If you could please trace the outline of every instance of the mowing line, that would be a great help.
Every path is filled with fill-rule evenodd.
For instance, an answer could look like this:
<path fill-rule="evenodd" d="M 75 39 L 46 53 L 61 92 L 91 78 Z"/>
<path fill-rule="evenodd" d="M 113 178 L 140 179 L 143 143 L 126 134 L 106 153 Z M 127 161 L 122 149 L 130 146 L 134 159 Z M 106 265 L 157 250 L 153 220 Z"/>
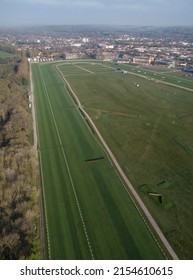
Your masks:
<path fill-rule="evenodd" d="M 74 66 L 80 69 L 90 73 L 93 74 L 95 73 L 82 67 L 78 66 L 74 64 L 73 63 Z"/>
<path fill-rule="evenodd" d="M 97 63 L 100 65 L 104 67 L 112 69 L 117 70 L 115 67 L 104 65 L 100 63 Z"/>
<path fill-rule="evenodd" d="M 101 64 L 102 63 L 94 63 L 98 66 L 101 66 L 100 71 L 98 71 L 99 69 L 94 69 L 94 71 L 96 70 L 96 72 L 94 72 L 88 69 L 82 67 L 77 65 L 78 64 L 88 64 L 88 66 L 92 66 L 92 63 L 90 62 L 76 62 L 78 63 L 74 62 L 76 63 L 71 63 L 66 65 L 70 65 L 78 68 L 84 71 L 85 72 L 87 72 L 91 74 L 97 74 L 110 73 L 102 70 L 105 68 L 112 69 L 112 70 L 116 70 L 116 68 Z M 66 71 L 65 66 L 65 63 L 61 63 L 63 64 L 57 64 L 58 67 L 59 65 L 61 69 L 64 65 L 64 68 L 62 69 L 61 70 L 63 75 L 65 76 L 76 75 L 83 75 L 86 73 L 70 73 L 66 75 L 67 74 L 63 73 L 63 70 Z M 55 65 L 52 65 L 52 67 L 55 67 Z"/>
<path fill-rule="evenodd" d="M 145 205 L 140 197 L 128 179 L 117 161 L 112 152 L 106 143 L 96 126 L 88 114 L 84 109 L 81 104 L 80 101 L 73 90 L 68 82 L 62 74 L 57 65 L 56 67 L 62 75 L 63 79 L 68 86 L 73 95 L 76 100 L 78 106 L 84 113 L 87 118 L 90 122 L 99 138 L 104 146 L 105 149 L 109 155 L 123 180 L 133 195 L 143 211 L 145 215 L 157 234 L 162 242 L 165 246 L 172 257 L 172 258 L 176 260 L 178 259 L 178 257 L 162 232 L 152 216 Z"/>
<path fill-rule="evenodd" d="M 64 158 L 68 173 L 72 187 L 74 195 L 78 209 L 82 224 L 86 238 L 89 249 L 91 256 L 92 260 L 94 260 L 94 256 L 93 252 L 89 238 L 86 227 L 82 213 L 80 206 L 80 205 L 75 188 L 74 184 L 70 170 L 67 160 L 66 155 L 64 151 L 61 139 L 58 128 L 56 122 L 52 107 L 47 90 L 43 75 L 41 69 L 39 68 L 41 75 L 45 91 L 48 101 L 51 112 L 53 119 L 54 123 L 57 133 L 59 141 L 59 142 L 61 146 L 63 157 Z"/>

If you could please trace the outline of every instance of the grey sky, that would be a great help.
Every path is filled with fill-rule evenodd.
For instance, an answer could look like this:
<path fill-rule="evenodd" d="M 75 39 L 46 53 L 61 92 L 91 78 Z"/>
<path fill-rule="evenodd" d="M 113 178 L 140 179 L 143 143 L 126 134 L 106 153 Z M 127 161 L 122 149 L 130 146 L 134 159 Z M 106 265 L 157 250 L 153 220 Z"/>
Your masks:
<path fill-rule="evenodd" d="M 96 24 L 141 25 L 165 26 L 184 25 L 193 25 L 193 19 L 192 15 L 193 9 L 193 0 L 109 0 L 0 0 L 0 25 L 3 26 L 24 25 L 28 25 L 77 24 Z"/>

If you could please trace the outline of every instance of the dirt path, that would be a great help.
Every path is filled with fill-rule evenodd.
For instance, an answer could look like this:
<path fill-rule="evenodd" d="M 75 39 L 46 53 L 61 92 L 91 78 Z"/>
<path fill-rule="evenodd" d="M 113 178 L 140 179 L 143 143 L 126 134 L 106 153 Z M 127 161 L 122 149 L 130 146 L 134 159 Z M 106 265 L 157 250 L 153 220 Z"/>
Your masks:
<path fill-rule="evenodd" d="M 32 149 L 32 151 L 36 158 L 38 157 L 37 148 L 37 133 L 36 120 L 35 109 L 34 92 L 33 93 L 34 89 L 32 76 L 31 63 L 30 65 L 30 92 L 32 100 L 32 111 L 33 127 L 33 135 L 34 141 Z"/>
<path fill-rule="evenodd" d="M 78 98 L 68 82 L 63 75 L 57 65 L 56 67 L 60 74 L 63 79 L 68 86 L 80 110 L 82 111 L 93 128 L 107 152 L 118 171 L 122 178 L 125 183 L 140 206 L 151 225 L 154 229 L 157 234 L 169 253 L 174 260 L 178 260 L 178 257 L 169 243 L 157 224 L 145 205 L 132 185 L 123 171 L 112 152 L 108 146 L 89 115 L 87 113 L 82 106 Z"/>
<path fill-rule="evenodd" d="M 31 151 L 37 160 L 38 163 L 37 168 L 37 183 L 39 194 L 39 199 L 40 219 L 40 235 L 42 252 L 42 258 L 45 259 L 46 259 L 46 247 L 45 234 L 44 223 L 45 225 L 44 217 L 43 202 L 41 186 L 41 180 L 39 164 L 38 156 L 38 152 L 37 148 L 38 142 L 37 130 L 36 121 L 35 104 L 34 95 L 34 90 L 32 74 L 31 63 L 30 64 L 30 91 L 32 99 L 32 109 L 33 127 L 34 143 L 32 148 Z"/>

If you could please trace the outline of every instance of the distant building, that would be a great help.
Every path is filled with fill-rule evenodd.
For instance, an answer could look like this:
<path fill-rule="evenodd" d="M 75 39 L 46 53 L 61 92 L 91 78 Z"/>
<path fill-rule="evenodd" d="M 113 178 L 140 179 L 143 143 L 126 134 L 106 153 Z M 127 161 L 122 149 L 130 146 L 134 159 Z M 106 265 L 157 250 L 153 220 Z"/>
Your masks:
<path fill-rule="evenodd" d="M 132 57 L 131 59 L 125 60 L 117 60 L 117 63 L 122 64 L 128 64 L 133 62 L 133 61 Z"/>
<path fill-rule="evenodd" d="M 108 49 L 114 49 L 114 45 L 106 45 L 105 48 Z"/>
<path fill-rule="evenodd" d="M 133 63 L 136 64 L 149 64 L 150 58 L 148 57 L 136 57 L 134 58 L 133 59 Z"/>
<path fill-rule="evenodd" d="M 87 38 L 83 38 L 82 40 L 84 43 L 88 43 L 89 41 L 89 39 Z"/>
<path fill-rule="evenodd" d="M 75 43 L 73 44 L 72 45 L 72 46 L 77 47 L 81 47 L 83 45 L 80 43 Z"/>
<path fill-rule="evenodd" d="M 154 65 L 155 63 L 155 58 L 152 56 L 150 56 L 149 59 L 149 63 L 150 65 Z"/>
<path fill-rule="evenodd" d="M 92 57 L 99 60 L 113 61 L 118 59 L 118 54 L 113 52 L 100 52 L 102 53 L 93 54 Z"/>
<path fill-rule="evenodd" d="M 175 61 L 174 60 L 164 59 L 158 59 L 160 60 L 155 60 L 155 64 L 160 65 L 167 65 L 171 67 L 175 67 Z"/>
<path fill-rule="evenodd" d="M 86 58 L 86 55 L 83 53 L 65 53 L 64 57 L 66 58 L 64 59 L 82 59 Z"/>

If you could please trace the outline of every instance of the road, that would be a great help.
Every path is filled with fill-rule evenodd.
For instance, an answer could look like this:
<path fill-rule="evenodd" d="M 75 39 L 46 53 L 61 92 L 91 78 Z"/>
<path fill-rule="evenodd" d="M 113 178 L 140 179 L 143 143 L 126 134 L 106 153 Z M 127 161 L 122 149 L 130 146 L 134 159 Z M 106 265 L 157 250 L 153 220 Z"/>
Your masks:
<path fill-rule="evenodd" d="M 74 98 L 75 99 L 79 109 L 81 110 L 86 117 L 92 127 L 99 138 L 104 147 L 112 161 L 117 169 L 123 180 L 129 189 L 139 205 L 143 211 L 149 222 L 154 229 L 157 234 L 169 253 L 174 260 L 178 260 L 179 258 L 178 257 L 169 243 L 157 224 L 145 205 L 132 185 L 125 174 L 124 173 L 121 167 L 110 149 L 102 136 L 91 118 L 82 106 L 80 101 L 73 90 L 68 82 L 65 78 L 63 74 L 60 70 L 58 66 L 56 66 L 56 67 L 62 78 L 69 88 Z"/>

